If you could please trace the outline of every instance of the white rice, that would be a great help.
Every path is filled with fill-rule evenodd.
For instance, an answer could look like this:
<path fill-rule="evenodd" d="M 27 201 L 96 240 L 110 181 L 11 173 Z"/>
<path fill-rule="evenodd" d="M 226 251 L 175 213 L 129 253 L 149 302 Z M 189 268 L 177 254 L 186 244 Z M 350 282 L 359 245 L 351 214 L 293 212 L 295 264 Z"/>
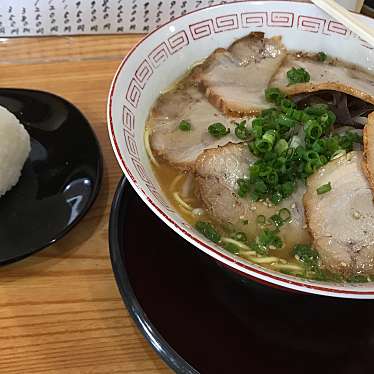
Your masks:
<path fill-rule="evenodd" d="M 30 139 L 29 135 L 23 126 L 15 116 L 6 109 L 0 106 L 0 197 L 16 185 L 20 177 L 23 166 L 31 150 Z"/>

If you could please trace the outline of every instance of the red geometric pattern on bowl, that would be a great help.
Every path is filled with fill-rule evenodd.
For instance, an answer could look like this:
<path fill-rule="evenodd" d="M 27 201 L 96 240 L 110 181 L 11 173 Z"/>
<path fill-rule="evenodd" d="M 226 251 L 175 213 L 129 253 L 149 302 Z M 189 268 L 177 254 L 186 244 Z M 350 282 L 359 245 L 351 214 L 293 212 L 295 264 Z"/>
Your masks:
<path fill-rule="evenodd" d="M 156 188 L 152 182 L 148 183 L 146 183 L 146 185 L 153 196 L 164 208 L 165 209 L 172 213 L 175 213 L 175 210 L 172 208 L 170 206 L 164 199 L 160 193 L 158 191 L 157 186 Z"/>
<path fill-rule="evenodd" d="M 163 198 L 158 191 L 149 177 L 144 166 L 140 160 L 139 154 L 134 132 L 135 128 L 135 117 L 132 111 L 125 105 L 123 105 L 122 112 L 123 126 L 123 130 L 125 141 L 125 146 L 126 150 L 131 157 L 131 161 L 140 178 L 144 181 L 148 189 L 156 200 L 167 210 L 170 212 L 175 212 L 170 206 Z M 132 178 L 135 182 L 135 179 L 132 175 Z M 139 69 L 135 70 L 138 71 Z"/>
<path fill-rule="evenodd" d="M 190 30 L 190 32 L 194 40 L 197 40 L 206 37 L 210 36 L 214 32 L 213 21 L 212 19 L 208 19 L 200 22 L 198 22 L 189 26 Z"/>
<path fill-rule="evenodd" d="M 294 19 L 294 13 L 286 12 L 271 12 L 270 15 L 270 20 L 268 17 L 267 26 L 274 27 L 274 26 L 281 27 L 293 27 Z"/>
<path fill-rule="evenodd" d="M 171 55 L 175 53 L 181 49 L 189 45 L 189 40 L 187 35 L 185 31 L 183 30 L 179 32 L 168 38 L 168 44 L 169 51 Z"/>
<path fill-rule="evenodd" d="M 267 12 L 245 12 L 241 13 L 241 23 L 243 28 L 248 28 L 259 27 L 263 26 L 268 23 L 267 22 Z"/>
<path fill-rule="evenodd" d="M 142 162 L 140 161 L 138 157 L 134 158 L 132 158 L 132 162 L 138 174 L 143 181 L 147 183 L 150 183 L 151 181 Z"/>
<path fill-rule="evenodd" d="M 135 77 L 137 82 L 142 89 L 143 89 L 147 81 L 149 80 L 153 73 L 153 70 L 149 62 L 145 59 L 139 66 L 135 72 Z"/>
<path fill-rule="evenodd" d="M 168 48 L 165 42 L 163 42 L 156 46 L 153 50 L 148 56 L 152 65 L 156 68 L 160 66 L 168 57 L 169 53 Z"/>
<path fill-rule="evenodd" d="M 307 16 L 303 15 L 299 15 L 298 18 L 298 22 L 297 24 L 299 29 L 302 31 L 317 33 L 323 33 L 326 22 L 326 19 L 322 19 L 320 18 Z"/>
<path fill-rule="evenodd" d="M 128 129 L 132 135 L 135 128 L 135 117 L 131 110 L 125 105 L 123 107 L 123 125 L 125 129 Z"/>
<path fill-rule="evenodd" d="M 374 46 L 373 46 L 361 38 L 360 37 L 356 37 L 360 40 L 362 46 L 368 49 L 373 50 L 374 50 Z"/>
<path fill-rule="evenodd" d="M 213 19 L 214 30 L 215 32 L 216 33 L 233 30 L 237 30 L 239 27 L 238 19 L 238 15 L 236 14 L 229 14 L 231 15 L 221 16 L 217 17 Z"/>
<path fill-rule="evenodd" d="M 330 20 L 327 27 L 327 31 L 331 33 L 335 33 L 343 36 L 347 36 L 351 34 L 351 31 L 347 29 L 344 25 L 339 22 Z"/>
<path fill-rule="evenodd" d="M 126 148 L 131 156 L 135 158 L 140 162 L 139 153 L 138 154 L 137 144 L 135 139 L 134 136 L 125 129 L 124 128 L 124 132 Z"/>
<path fill-rule="evenodd" d="M 126 99 L 129 104 L 136 109 L 138 105 L 140 98 L 142 90 L 142 89 L 136 82 L 135 78 L 132 78 L 126 92 Z"/>
<path fill-rule="evenodd" d="M 214 33 L 218 33 L 228 31 L 237 30 L 239 27 L 238 18 L 238 14 L 230 14 L 221 16 L 214 18 L 208 19 L 189 25 L 189 29 L 192 37 L 195 40 L 210 36 Z"/>

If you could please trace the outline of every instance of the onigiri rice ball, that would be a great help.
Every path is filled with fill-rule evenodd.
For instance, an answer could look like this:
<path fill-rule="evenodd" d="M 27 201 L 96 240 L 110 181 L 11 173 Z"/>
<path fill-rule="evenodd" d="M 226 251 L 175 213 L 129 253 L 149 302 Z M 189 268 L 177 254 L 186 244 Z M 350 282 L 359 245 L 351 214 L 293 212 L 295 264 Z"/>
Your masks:
<path fill-rule="evenodd" d="M 23 166 L 31 150 L 30 137 L 24 127 L 19 121 L 16 116 L 3 107 L 0 106 L 0 197 L 16 185 L 20 177 Z"/>

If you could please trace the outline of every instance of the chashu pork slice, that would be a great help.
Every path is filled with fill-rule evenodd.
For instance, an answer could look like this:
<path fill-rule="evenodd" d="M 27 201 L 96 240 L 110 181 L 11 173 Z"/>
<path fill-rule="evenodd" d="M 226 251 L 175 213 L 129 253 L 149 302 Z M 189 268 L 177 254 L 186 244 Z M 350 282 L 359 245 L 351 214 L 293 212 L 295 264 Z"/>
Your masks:
<path fill-rule="evenodd" d="M 240 39 L 235 42 L 227 49 L 220 48 L 215 51 L 207 58 L 203 64 L 195 68 L 194 75 L 195 79 L 200 83 L 210 101 L 218 108 L 225 113 L 236 116 L 257 114 L 262 110 L 270 106 L 265 98 L 264 93 L 272 77 L 277 71 L 286 55 L 286 50 L 283 45 L 280 37 L 265 38 L 263 33 L 259 32 L 252 32 L 247 36 Z"/>
<path fill-rule="evenodd" d="M 198 155 L 205 149 L 219 146 L 231 142 L 238 142 L 239 140 L 235 135 L 234 131 L 235 127 L 233 120 L 225 116 L 216 109 L 198 89 L 189 77 L 176 88 L 160 96 L 157 100 L 150 114 L 148 122 L 148 129 L 150 136 L 150 145 L 152 150 L 156 157 L 164 160 L 175 166 L 186 170 L 192 168 Z M 222 138 L 218 139 L 210 135 L 208 131 L 209 125 L 217 122 L 221 123 L 230 129 L 230 133 Z M 183 131 L 179 129 L 179 125 L 182 120 L 188 121 L 191 125 L 191 131 Z"/>
<path fill-rule="evenodd" d="M 368 180 L 368 181 L 373 193 L 374 193 L 374 111 L 368 117 L 368 121 L 364 128 L 363 135 L 364 151 L 362 167 Z"/>
<path fill-rule="evenodd" d="M 251 240 L 258 234 L 260 229 L 256 223 L 257 215 L 264 215 L 268 218 L 282 208 L 290 209 L 292 221 L 281 228 L 280 235 L 283 239 L 287 231 L 287 241 L 289 249 L 295 244 L 310 242 L 310 237 L 305 225 L 302 197 L 305 190 L 304 185 L 300 187 L 292 196 L 276 206 L 269 207 L 262 202 L 253 202 L 248 198 L 241 198 L 235 193 L 237 186 L 236 182 L 238 178 L 242 178 L 248 175 L 248 166 L 257 160 L 249 151 L 246 144 L 229 144 L 223 147 L 206 151 L 196 160 L 196 184 L 198 193 L 205 207 L 211 216 L 217 223 L 235 230 L 245 232 Z"/>
<path fill-rule="evenodd" d="M 362 151 L 353 151 L 348 154 L 330 162 L 307 179 L 307 191 L 304 196 L 304 206 L 310 232 L 313 238 L 313 244 L 320 256 L 323 266 L 333 272 L 348 276 L 359 274 L 367 275 L 374 274 L 374 207 L 372 194 L 370 187 L 361 167 L 362 159 Z M 316 191 L 318 187 L 331 182 L 331 191 L 318 195 Z"/>
<path fill-rule="evenodd" d="M 361 99 L 367 102 L 374 104 L 374 75 L 351 67 L 335 60 L 327 62 L 320 62 L 314 57 L 303 56 L 299 57 L 293 54 L 288 54 L 282 65 L 270 83 L 270 86 L 277 87 L 288 95 L 293 95 L 306 92 L 313 92 L 323 90 L 333 90 L 343 92 Z M 310 81 L 306 83 L 289 84 L 287 77 L 287 71 L 294 67 L 297 68 L 304 68 L 310 75 Z"/>

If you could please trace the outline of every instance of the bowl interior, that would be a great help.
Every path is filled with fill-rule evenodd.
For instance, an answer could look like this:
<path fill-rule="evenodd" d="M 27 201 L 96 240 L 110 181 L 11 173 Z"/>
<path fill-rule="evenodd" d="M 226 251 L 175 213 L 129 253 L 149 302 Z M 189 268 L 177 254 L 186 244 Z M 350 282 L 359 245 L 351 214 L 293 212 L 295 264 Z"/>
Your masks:
<path fill-rule="evenodd" d="M 208 56 L 212 51 L 219 47 L 227 47 L 235 40 L 253 31 L 265 32 L 266 36 L 281 35 L 284 43 L 288 49 L 314 52 L 323 51 L 328 54 L 374 71 L 374 52 L 372 47 L 314 6 L 310 4 L 276 1 L 262 2 L 256 1 L 221 5 L 194 12 L 170 22 L 147 36 L 126 57 L 119 68 L 113 81 L 108 101 L 108 124 L 111 141 L 119 163 L 137 192 L 146 203 L 161 219 L 182 236 L 196 246 L 221 262 L 248 275 L 270 283 L 307 292 L 345 297 L 374 298 L 374 284 L 359 285 L 322 283 L 315 281 L 307 281 L 268 270 L 240 259 L 207 241 L 179 216 L 164 196 L 155 177 L 146 153 L 143 139 L 144 127 L 149 111 L 159 94 L 168 87 L 192 65 Z M 374 26 L 374 21 L 359 15 L 362 21 Z"/>

